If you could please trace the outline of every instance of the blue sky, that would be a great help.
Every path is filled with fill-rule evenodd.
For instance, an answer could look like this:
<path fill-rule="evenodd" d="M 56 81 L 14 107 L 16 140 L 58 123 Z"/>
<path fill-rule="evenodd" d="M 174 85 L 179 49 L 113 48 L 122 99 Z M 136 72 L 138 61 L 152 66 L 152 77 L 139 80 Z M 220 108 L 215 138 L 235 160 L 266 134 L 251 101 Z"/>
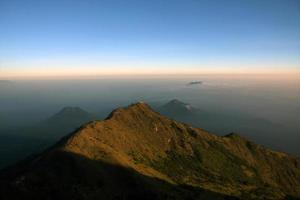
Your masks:
<path fill-rule="evenodd" d="M 167 72 L 186 69 L 197 70 L 206 70 L 213 69 L 217 71 L 223 69 L 261 69 L 275 70 L 279 68 L 300 70 L 300 0 L 206 0 L 115 0 L 99 1 L 67 0 L 0 0 L 0 76 L 42 74 L 60 74 L 77 71 L 79 75 L 84 72 L 91 73 L 95 72 L 99 74 L 123 70 L 144 71 L 160 72 L 162 69 Z"/>

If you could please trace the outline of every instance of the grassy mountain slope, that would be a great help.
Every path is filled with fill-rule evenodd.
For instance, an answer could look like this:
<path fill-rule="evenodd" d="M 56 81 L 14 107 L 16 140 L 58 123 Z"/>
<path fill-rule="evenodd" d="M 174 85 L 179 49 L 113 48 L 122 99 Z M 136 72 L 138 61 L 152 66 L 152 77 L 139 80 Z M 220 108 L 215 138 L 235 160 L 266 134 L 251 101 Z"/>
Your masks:
<path fill-rule="evenodd" d="M 288 137 L 283 137 L 283 133 L 287 130 L 285 126 L 270 121 L 262 118 L 258 118 L 241 113 L 207 110 L 194 107 L 191 105 L 180 101 L 176 99 L 174 99 L 163 105 L 155 107 L 155 110 L 164 115 L 173 119 L 186 123 L 190 124 L 196 127 L 200 127 L 206 130 L 211 131 L 220 135 L 226 134 L 230 132 L 237 132 L 242 134 L 248 138 L 256 142 L 281 151 L 286 151 L 294 154 L 299 156 L 298 143 L 293 136 L 293 141 Z"/>
<path fill-rule="evenodd" d="M 155 112 L 146 103 L 138 103 L 125 108 L 114 110 L 106 120 L 90 122 L 65 138 L 42 154 L 5 170 L 0 173 L 2 199 L 16 199 L 21 196 L 36 199 L 44 198 L 55 199 L 64 197 L 82 199 L 129 199 L 147 197 L 154 199 L 286 199 L 300 196 L 300 160 L 284 153 L 276 152 L 255 144 L 236 134 L 232 134 L 222 137 L 211 134 L 205 131 L 167 118 Z"/>

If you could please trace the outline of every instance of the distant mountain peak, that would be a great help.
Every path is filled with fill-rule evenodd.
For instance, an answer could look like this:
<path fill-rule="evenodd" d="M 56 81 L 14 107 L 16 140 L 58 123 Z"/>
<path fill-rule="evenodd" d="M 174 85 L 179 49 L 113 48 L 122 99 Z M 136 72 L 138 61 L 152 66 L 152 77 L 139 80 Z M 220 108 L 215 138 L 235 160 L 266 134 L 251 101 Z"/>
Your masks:
<path fill-rule="evenodd" d="M 181 101 L 177 99 L 172 99 L 172 100 L 165 104 L 163 107 L 165 107 L 165 109 L 170 109 L 174 111 L 179 110 L 183 111 L 184 112 L 189 112 L 195 109 L 194 108 L 194 107 L 187 103 Z"/>
<path fill-rule="evenodd" d="M 77 107 L 67 106 L 63 108 L 58 112 L 54 115 L 53 114 L 52 118 L 57 118 L 57 117 L 61 118 L 64 117 L 69 118 L 89 116 L 91 115 L 90 113 L 86 111 L 79 107 Z"/>
<path fill-rule="evenodd" d="M 75 125 L 81 125 L 78 123 L 82 123 L 94 118 L 94 116 L 90 113 L 78 107 L 67 106 L 63 108 L 58 112 L 48 119 L 47 118 L 46 123 L 57 124 L 61 124 L 71 123 Z"/>
<path fill-rule="evenodd" d="M 169 101 L 169 103 L 176 104 L 188 104 L 186 103 L 185 103 L 177 99 L 173 99 Z"/>
<path fill-rule="evenodd" d="M 86 111 L 85 111 L 79 107 L 77 107 L 67 106 L 63 108 L 58 112 L 61 113 L 82 113 L 82 112 L 86 113 Z"/>

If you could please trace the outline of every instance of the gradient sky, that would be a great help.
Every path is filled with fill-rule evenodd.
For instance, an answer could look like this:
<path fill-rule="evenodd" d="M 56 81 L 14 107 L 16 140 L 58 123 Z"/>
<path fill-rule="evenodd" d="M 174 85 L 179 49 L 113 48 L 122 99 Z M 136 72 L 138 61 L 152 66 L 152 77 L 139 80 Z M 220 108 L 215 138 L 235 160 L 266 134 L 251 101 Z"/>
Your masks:
<path fill-rule="evenodd" d="M 159 0 L 60 0 L 0 0 L 0 77 L 68 75 L 91 75 L 133 73 L 185 73 L 235 71 L 269 71 L 300 70 L 300 0 L 293 0 Z"/>

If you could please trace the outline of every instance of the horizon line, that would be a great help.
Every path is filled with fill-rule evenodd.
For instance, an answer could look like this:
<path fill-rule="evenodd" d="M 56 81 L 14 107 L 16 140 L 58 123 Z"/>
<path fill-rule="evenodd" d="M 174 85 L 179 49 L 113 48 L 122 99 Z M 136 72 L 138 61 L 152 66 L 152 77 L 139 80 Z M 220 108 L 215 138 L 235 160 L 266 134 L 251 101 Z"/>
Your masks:
<path fill-rule="evenodd" d="M 60 80 L 83 79 L 81 80 L 87 79 L 110 78 L 133 78 L 137 79 L 150 78 L 173 78 L 203 76 L 249 76 L 258 77 L 262 76 L 271 77 L 275 77 L 282 76 L 282 78 L 300 78 L 300 69 L 298 70 L 281 71 L 277 71 L 267 72 L 268 71 L 260 72 L 241 72 L 243 71 L 235 72 L 208 72 L 200 73 L 202 72 L 194 73 L 128 73 L 94 74 L 82 74 L 84 75 L 76 74 L 71 74 L 67 75 L 63 74 L 57 74 L 45 75 L 47 74 L 39 75 L 34 75 L 2 76 L 0 74 L 0 80 Z"/>

